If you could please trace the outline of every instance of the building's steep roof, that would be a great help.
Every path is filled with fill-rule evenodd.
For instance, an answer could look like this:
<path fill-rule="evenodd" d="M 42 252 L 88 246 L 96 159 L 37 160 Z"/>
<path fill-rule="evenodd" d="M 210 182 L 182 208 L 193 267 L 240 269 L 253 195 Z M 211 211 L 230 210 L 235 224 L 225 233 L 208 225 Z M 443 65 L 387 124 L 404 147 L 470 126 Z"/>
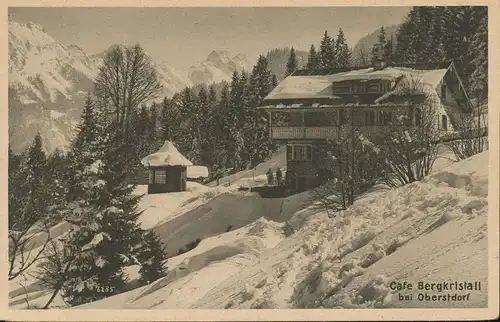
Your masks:
<path fill-rule="evenodd" d="M 287 77 L 270 93 L 266 96 L 265 100 L 303 99 L 338 98 L 333 93 L 333 83 L 354 80 L 366 81 L 379 79 L 390 80 L 395 80 L 402 76 L 407 75 L 418 76 L 422 81 L 424 85 L 436 87 L 445 75 L 447 69 L 422 70 L 405 67 L 388 67 L 378 70 L 371 68 L 356 69 L 345 71 L 337 72 L 333 74 L 321 75 L 303 75 L 297 73 Z"/>
<path fill-rule="evenodd" d="M 266 96 L 265 100 L 294 99 L 303 99 L 326 98 L 334 98 L 332 94 L 332 81 L 335 75 L 335 74 L 331 75 L 300 76 L 289 76 L 286 78 Z"/>
<path fill-rule="evenodd" d="M 170 141 L 165 141 L 164 145 L 156 152 L 145 157 L 140 162 L 145 166 L 193 166 L 192 162 L 185 158 Z"/>

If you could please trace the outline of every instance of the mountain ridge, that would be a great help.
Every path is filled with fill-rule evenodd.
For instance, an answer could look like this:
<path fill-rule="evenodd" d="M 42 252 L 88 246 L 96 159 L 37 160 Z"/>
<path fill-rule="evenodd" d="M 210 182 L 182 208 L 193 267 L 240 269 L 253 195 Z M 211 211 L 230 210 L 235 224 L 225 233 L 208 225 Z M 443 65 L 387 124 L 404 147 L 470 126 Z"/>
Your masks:
<path fill-rule="evenodd" d="M 15 153 L 21 153 L 28 147 L 36 134 L 40 132 L 45 148 L 49 153 L 58 148 L 65 150 L 69 145 L 83 108 L 86 93 L 93 91 L 94 82 L 106 53 L 123 44 L 112 44 L 104 51 L 97 53 L 88 53 L 77 44 L 62 44 L 48 34 L 43 26 L 33 23 L 20 23 L 10 19 L 8 23 L 9 37 L 8 83 L 9 91 L 9 144 Z M 146 52 L 158 74 L 163 90 L 158 100 L 171 96 L 185 88 L 198 84 L 231 80 L 232 70 L 241 70 L 247 62 L 244 55 L 238 54 L 230 58 L 229 52 L 213 50 L 207 57 L 208 70 L 204 71 L 201 81 L 195 77 L 196 82 L 192 81 L 190 75 L 194 70 L 179 70 L 166 64 L 155 61 L 150 54 Z"/>

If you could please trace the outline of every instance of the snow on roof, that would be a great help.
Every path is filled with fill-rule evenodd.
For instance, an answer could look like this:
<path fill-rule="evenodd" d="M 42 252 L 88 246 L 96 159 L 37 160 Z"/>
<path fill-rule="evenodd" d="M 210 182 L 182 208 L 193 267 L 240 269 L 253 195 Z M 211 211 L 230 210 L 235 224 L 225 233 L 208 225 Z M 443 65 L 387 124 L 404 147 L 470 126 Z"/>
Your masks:
<path fill-rule="evenodd" d="M 366 81 L 378 79 L 393 80 L 405 75 L 418 75 L 424 84 L 435 86 L 440 82 L 447 70 L 448 69 L 426 70 L 418 70 L 410 68 L 400 67 L 389 67 L 378 70 L 372 68 L 368 68 L 343 72 L 327 75 L 301 76 L 290 76 L 284 79 L 264 100 L 277 99 L 298 99 L 321 98 L 335 98 L 333 92 L 332 83 L 354 80 Z"/>
<path fill-rule="evenodd" d="M 274 99 L 319 98 L 332 98 L 332 81 L 335 75 L 317 75 L 315 76 L 290 76 L 286 78 L 270 93 L 266 96 L 265 100 Z"/>
<path fill-rule="evenodd" d="M 192 166 L 193 164 L 179 152 L 172 142 L 168 141 L 165 141 L 164 145 L 155 153 L 149 155 L 143 158 L 140 162 L 145 166 L 174 166 L 178 165 L 183 166 Z"/>
<path fill-rule="evenodd" d="M 353 80 L 363 80 L 382 79 L 391 80 L 401 76 L 404 71 L 402 70 L 409 70 L 411 69 L 403 68 L 387 67 L 387 68 L 376 70 L 374 68 L 370 68 L 355 70 L 347 71 L 334 74 L 332 78 L 332 82 L 339 82 Z"/>
<path fill-rule="evenodd" d="M 423 83 L 436 86 L 440 82 L 447 70 L 448 69 L 426 70 L 418 70 L 410 68 L 398 67 L 389 67 L 378 70 L 371 68 L 350 71 L 334 74 L 332 80 L 334 82 L 339 82 L 351 80 L 369 80 L 378 79 L 393 80 L 404 75 L 418 75 L 421 79 Z"/>

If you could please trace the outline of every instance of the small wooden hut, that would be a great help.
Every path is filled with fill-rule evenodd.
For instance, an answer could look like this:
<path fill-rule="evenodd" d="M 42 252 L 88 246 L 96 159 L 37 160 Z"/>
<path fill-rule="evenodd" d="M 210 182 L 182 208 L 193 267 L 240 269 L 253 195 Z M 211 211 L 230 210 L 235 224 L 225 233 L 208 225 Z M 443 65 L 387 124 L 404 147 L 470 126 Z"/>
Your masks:
<path fill-rule="evenodd" d="M 184 157 L 170 141 L 165 141 L 164 145 L 158 151 L 143 158 L 141 163 L 148 168 L 149 173 L 148 194 L 172 192 L 182 192 L 186 190 L 186 184 L 189 174 L 188 168 L 194 165 L 188 159 Z"/>

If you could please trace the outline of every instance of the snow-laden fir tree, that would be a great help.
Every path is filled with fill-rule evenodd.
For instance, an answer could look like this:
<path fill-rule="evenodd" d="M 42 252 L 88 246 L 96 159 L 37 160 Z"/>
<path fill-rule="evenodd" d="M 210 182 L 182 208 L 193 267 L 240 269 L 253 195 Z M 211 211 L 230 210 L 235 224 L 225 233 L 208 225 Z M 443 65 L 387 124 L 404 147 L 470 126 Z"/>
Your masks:
<path fill-rule="evenodd" d="M 394 62 L 394 38 L 393 34 L 391 34 L 388 40 L 387 40 L 383 49 L 383 58 L 385 62 L 389 65 L 393 64 Z"/>
<path fill-rule="evenodd" d="M 199 139 L 200 133 L 200 117 L 198 112 L 199 110 L 197 106 L 197 95 L 193 88 L 185 88 L 181 93 L 179 108 L 179 116 L 180 122 L 176 136 L 178 138 L 177 143 L 181 152 L 186 154 L 187 158 L 191 160 L 194 163 L 199 163 L 201 155 L 201 143 Z"/>
<path fill-rule="evenodd" d="M 63 298 L 71 305 L 77 305 L 101 299 L 125 291 L 126 277 L 123 272 L 123 268 L 131 263 L 140 246 L 141 232 L 137 219 L 140 213 L 136 207 L 140 197 L 131 195 L 133 187 L 127 184 L 125 174 L 127 170 L 122 150 L 128 147 L 124 142 L 123 138 L 113 125 L 104 121 L 93 107 L 90 97 L 82 114 L 82 123 L 73 144 L 71 153 L 73 182 L 73 192 L 68 209 L 66 220 L 74 224 L 74 229 L 62 246 L 71 260 L 61 290 Z"/>
<path fill-rule="evenodd" d="M 197 118 L 196 140 L 198 143 L 200 152 L 199 161 L 194 163 L 202 164 L 206 166 L 210 166 L 213 153 L 210 138 L 213 134 L 212 133 L 212 125 L 213 107 L 210 102 L 206 86 L 202 85 L 198 92 L 196 105 L 198 109 Z"/>
<path fill-rule="evenodd" d="M 487 16 L 483 17 L 479 26 L 477 32 L 474 36 L 472 43 L 472 49 L 474 58 L 472 62 L 474 66 L 474 70 L 471 75 L 471 91 L 476 98 L 481 102 L 488 98 L 488 21 Z"/>
<path fill-rule="evenodd" d="M 314 45 L 311 45 L 309 52 L 307 64 L 307 68 L 310 69 L 315 69 L 319 67 L 319 58 L 315 48 Z"/>
<path fill-rule="evenodd" d="M 278 82 L 276 74 L 273 74 L 272 77 L 271 84 L 271 88 L 274 89 L 278 84 Z"/>
<path fill-rule="evenodd" d="M 245 146 L 249 155 L 249 161 L 251 168 L 264 160 L 270 153 L 271 142 L 269 137 L 268 122 L 267 117 L 265 112 L 257 109 L 271 90 L 272 88 L 272 77 L 271 73 L 267 67 L 267 60 L 264 56 L 260 56 L 257 63 L 252 70 L 248 87 L 248 102 L 245 115 L 244 133 L 246 141 Z"/>
<path fill-rule="evenodd" d="M 61 151 L 60 149 L 56 149 L 53 153 L 49 155 L 47 162 L 47 166 L 48 170 L 47 175 L 49 176 L 48 181 L 48 187 L 50 190 L 49 194 L 50 194 L 52 202 L 52 211 L 55 212 L 64 209 L 66 202 L 66 198 L 68 191 L 68 183 L 70 174 L 69 172 L 70 164 L 66 154 Z"/>
<path fill-rule="evenodd" d="M 335 51 L 336 57 L 335 59 L 336 63 L 336 67 L 344 68 L 349 66 L 350 64 L 351 58 L 351 54 L 343 31 L 340 27 L 335 43 Z"/>
<path fill-rule="evenodd" d="M 290 75 L 298 68 L 298 64 L 297 59 L 295 52 L 295 49 L 292 47 L 290 51 L 290 53 L 286 66 L 286 71 L 285 76 L 289 76 Z"/>
<path fill-rule="evenodd" d="M 139 271 L 140 277 L 139 282 L 140 280 L 141 285 L 148 284 L 166 275 L 166 271 L 167 269 L 165 265 L 167 259 L 166 254 L 166 247 L 152 231 L 144 231 L 142 235 L 143 243 L 137 256 L 138 259 L 141 264 L 141 267 Z"/>
<path fill-rule="evenodd" d="M 325 31 L 322 39 L 320 43 L 319 53 L 318 58 L 318 67 L 323 68 L 336 68 L 335 53 L 335 39 L 329 36 L 327 31 Z"/>
<path fill-rule="evenodd" d="M 23 199 L 26 197 L 23 190 L 23 185 L 24 181 L 21 172 L 22 156 L 18 155 L 15 155 L 9 145 L 8 152 L 8 226 L 9 230 L 16 229 L 15 224 L 19 224 L 23 216 L 24 211 L 23 208 Z M 22 227 L 17 227 L 18 230 Z"/>
<path fill-rule="evenodd" d="M 234 132 L 233 128 L 235 123 L 234 116 L 232 113 L 232 109 L 230 105 L 230 91 L 229 84 L 225 82 L 220 91 L 220 97 L 217 103 L 218 104 L 216 117 L 218 125 L 216 131 L 218 140 L 219 160 L 219 169 L 223 169 L 231 167 L 230 160 L 230 155 L 234 153 L 235 148 L 234 138 L 230 135 Z"/>
<path fill-rule="evenodd" d="M 48 187 L 47 158 L 45 151 L 44 151 L 41 137 L 38 132 L 27 152 L 25 160 L 21 170 L 24 189 L 24 198 L 26 198 L 25 207 L 23 215 L 27 223 L 33 223 L 38 221 L 47 217 L 49 209 L 51 205 L 50 190 Z"/>

